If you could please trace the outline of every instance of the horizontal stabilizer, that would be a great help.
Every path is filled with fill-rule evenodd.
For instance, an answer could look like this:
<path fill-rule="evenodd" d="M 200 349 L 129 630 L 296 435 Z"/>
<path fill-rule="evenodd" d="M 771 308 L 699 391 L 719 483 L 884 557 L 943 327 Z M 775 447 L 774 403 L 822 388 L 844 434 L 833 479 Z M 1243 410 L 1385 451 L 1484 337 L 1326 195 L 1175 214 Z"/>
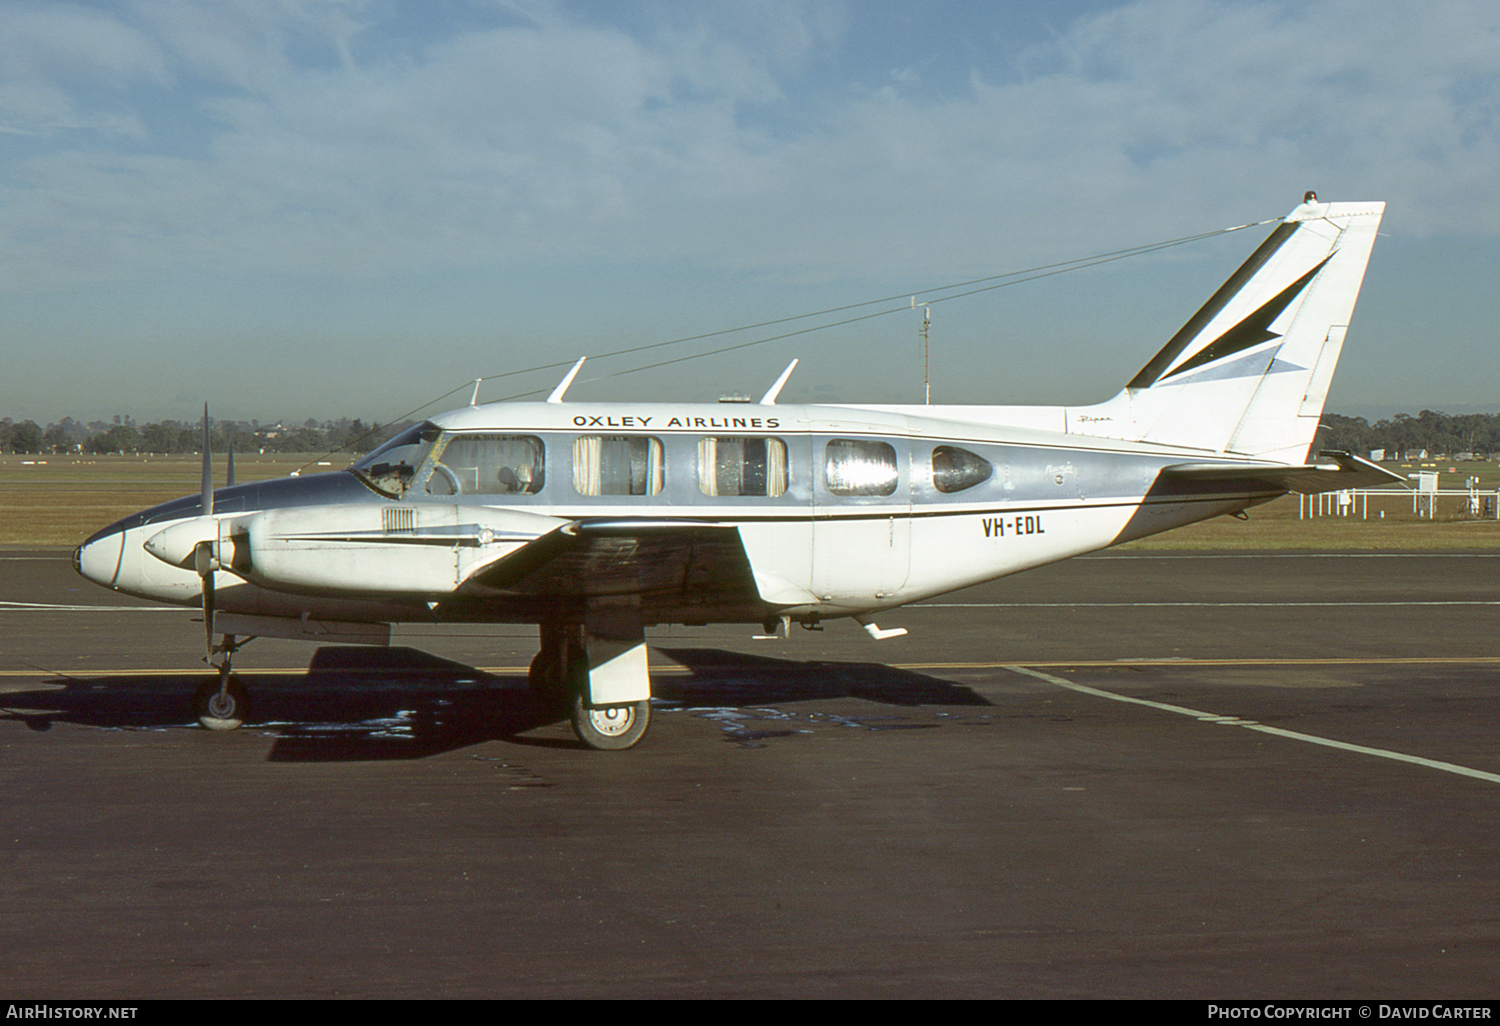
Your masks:
<path fill-rule="evenodd" d="M 1212 483 L 1252 490 L 1293 492 L 1312 494 L 1356 488 L 1379 487 L 1406 483 L 1403 478 L 1369 461 L 1345 452 L 1326 450 L 1317 454 L 1324 462 L 1299 466 L 1226 462 L 1199 462 L 1170 465 L 1161 470 L 1161 478 L 1176 482 Z"/>

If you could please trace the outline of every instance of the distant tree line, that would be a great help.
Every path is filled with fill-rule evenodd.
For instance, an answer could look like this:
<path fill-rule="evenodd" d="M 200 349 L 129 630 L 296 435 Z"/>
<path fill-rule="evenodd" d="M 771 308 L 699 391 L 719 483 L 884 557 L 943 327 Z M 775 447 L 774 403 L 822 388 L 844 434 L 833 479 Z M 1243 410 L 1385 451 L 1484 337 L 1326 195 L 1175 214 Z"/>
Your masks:
<path fill-rule="evenodd" d="M 1372 425 L 1364 418 L 1325 413 L 1321 419 L 1319 446 L 1364 454 L 1382 448 L 1389 454 L 1426 449 L 1432 455 L 1500 453 L 1500 414 L 1450 415 L 1425 409 L 1415 416 L 1400 413 Z M 68 416 L 43 428 L 31 420 L 15 422 L 9 417 L 0 419 L 0 452 L 34 454 L 59 453 L 129 453 L 192 454 L 201 451 L 202 422 L 164 421 L 139 426 L 128 416 L 116 416 L 111 423 L 94 421 L 85 425 Z M 210 434 L 210 450 L 223 453 L 232 444 L 236 452 L 362 454 L 411 424 L 410 420 L 385 426 L 350 418 L 321 422 L 310 418 L 299 425 L 261 424 L 257 421 L 213 421 Z"/>
<path fill-rule="evenodd" d="M 130 416 L 115 416 L 112 423 L 95 421 L 84 425 L 68 416 L 43 428 L 31 420 L 16 422 L 8 417 L 0 418 L 0 452 L 21 454 L 106 453 L 197 454 L 202 448 L 202 423 L 168 420 L 139 426 Z M 211 421 L 210 451 L 223 452 L 232 447 L 238 453 L 337 453 L 352 455 L 365 453 L 411 423 L 384 426 L 350 418 L 321 422 L 310 418 L 299 425 L 261 424 L 257 421 Z"/>
<path fill-rule="evenodd" d="M 1483 457 L 1500 452 L 1500 414 L 1474 414 L 1452 415 L 1424 409 L 1416 416 L 1400 413 L 1388 420 L 1379 420 L 1373 426 L 1365 419 L 1327 413 L 1321 417 L 1319 440 L 1321 447 L 1342 450 L 1366 456 L 1370 451 L 1384 449 L 1389 459 L 1401 453 L 1426 450 L 1430 455 L 1455 456 L 1462 453 Z"/>

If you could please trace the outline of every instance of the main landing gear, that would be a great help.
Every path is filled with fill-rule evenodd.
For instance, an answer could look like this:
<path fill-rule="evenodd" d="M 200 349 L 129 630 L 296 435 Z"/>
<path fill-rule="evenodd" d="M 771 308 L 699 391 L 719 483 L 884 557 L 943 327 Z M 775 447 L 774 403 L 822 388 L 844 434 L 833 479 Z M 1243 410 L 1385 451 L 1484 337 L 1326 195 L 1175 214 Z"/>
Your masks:
<path fill-rule="evenodd" d="M 649 681 L 646 664 L 644 638 L 638 642 L 585 631 L 583 624 L 541 624 L 541 648 L 530 667 L 528 681 L 536 696 L 555 710 L 566 709 L 575 735 L 585 746 L 595 750 L 624 750 L 632 747 L 644 737 L 650 722 Z"/>

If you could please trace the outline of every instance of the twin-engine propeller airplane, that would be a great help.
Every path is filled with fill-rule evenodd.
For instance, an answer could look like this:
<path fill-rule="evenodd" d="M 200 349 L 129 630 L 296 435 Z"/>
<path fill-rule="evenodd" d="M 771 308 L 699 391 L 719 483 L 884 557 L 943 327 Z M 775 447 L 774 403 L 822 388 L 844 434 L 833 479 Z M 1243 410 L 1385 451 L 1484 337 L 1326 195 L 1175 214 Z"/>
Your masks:
<path fill-rule="evenodd" d="M 576 736 L 591 749 L 625 749 L 641 740 L 651 716 L 645 627 L 661 624 L 750 623 L 773 630 L 851 616 L 877 639 L 905 632 L 878 628 L 871 616 L 917 600 L 1266 502 L 1293 490 L 1307 494 L 1394 481 L 1397 476 L 1346 452 L 1309 453 L 1384 207 L 1381 203 L 1322 203 L 1311 193 L 1113 399 L 1086 407 L 780 405 L 775 400 L 791 369 L 755 404 L 567 403 L 563 398 L 577 365 L 545 402 L 511 402 L 465 407 L 410 428 L 343 471 L 212 489 L 205 447 L 203 493 L 156 506 L 101 529 L 77 549 L 74 566 L 93 582 L 137 596 L 203 609 L 209 660 L 220 672 L 195 696 L 195 713 L 209 729 L 235 728 L 248 717 L 248 693 L 230 669 L 235 650 L 257 635 L 385 645 L 393 622 L 537 623 L 541 642 L 528 679 L 539 696 L 567 707 Z"/>

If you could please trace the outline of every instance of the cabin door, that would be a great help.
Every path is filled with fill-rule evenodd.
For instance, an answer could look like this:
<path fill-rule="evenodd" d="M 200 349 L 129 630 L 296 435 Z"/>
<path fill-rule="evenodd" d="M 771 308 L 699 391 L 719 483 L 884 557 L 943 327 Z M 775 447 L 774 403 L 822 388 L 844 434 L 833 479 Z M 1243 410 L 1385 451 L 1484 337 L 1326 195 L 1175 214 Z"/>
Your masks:
<path fill-rule="evenodd" d="M 851 438 L 827 437 L 814 439 L 814 471 L 813 592 L 820 597 L 829 596 L 832 601 L 866 605 L 894 596 L 906 584 L 910 562 L 910 446 L 905 438 Z"/>

